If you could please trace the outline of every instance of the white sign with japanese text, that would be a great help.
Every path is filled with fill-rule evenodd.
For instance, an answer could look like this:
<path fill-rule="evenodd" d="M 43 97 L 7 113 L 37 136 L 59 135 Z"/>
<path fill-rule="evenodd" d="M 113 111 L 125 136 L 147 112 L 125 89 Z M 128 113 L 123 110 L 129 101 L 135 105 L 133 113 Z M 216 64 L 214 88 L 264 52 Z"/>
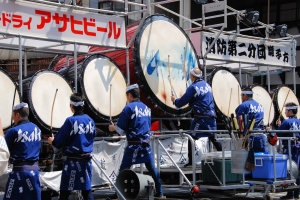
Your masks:
<path fill-rule="evenodd" d="M 97 13 L 85 12 L 67 8 L 51 6 L 42 4 L 38 4 L 30 2 L 22 2 L 6 0 L 0 0 L 0 32 L 5 33 L 17 34 L 42 38 L 46 38 L 73 42 L 82 43 L 93 45 L 99 45 L 117 47 L 123 48 L 126 47 L 125 26 L 124 18 L 115 16 L 98 14 Z"/>
<path fill-rule="evenodd" d="M 251 63 L 266 65 L 280 66 L 291 67 L 296 65 L 295 61 L 296 51 L 295 46 L 293 42 L 289 42 L 281 43 L 272 41 L 268 41 L 264 39 L 257 40 L 253 39 L 244 38 L 233 35 L 220 35 L 210 51 L 207 55 L 207 59 L 214 59 L 232 61 Z M 216 34 L 212 33 L 202 32 L 202 54 L 204 55 L 210 45 L 215 40 Z"/>

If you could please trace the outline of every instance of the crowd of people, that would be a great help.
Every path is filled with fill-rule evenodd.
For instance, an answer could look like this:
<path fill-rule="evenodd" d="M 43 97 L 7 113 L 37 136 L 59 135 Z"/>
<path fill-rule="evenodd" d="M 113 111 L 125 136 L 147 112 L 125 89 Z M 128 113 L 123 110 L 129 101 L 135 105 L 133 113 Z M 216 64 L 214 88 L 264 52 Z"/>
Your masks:
<path fill-rule="evenodd" d="M 39 167 L 38 163 L 42 137 L 41 131 L 37 125 L 28 120 L 29 112 L 28 104 L 23 102 L 13 107 L 12 118 L 15 125 L 4 133 L 2 127 L 0 118 L 0 173 L 3 174 L 8 161 L 13 165 L 12 171 L 9 175 L 4 195 L 4 199 L 17 199 L 26 197 L 26 199 L 41 199 L 41 191 L 39 177 Z M 48 139 L 48 143 L 52 145 L 55 151 L 61 151 L 66 158 L 63 165 L 60 188 L 60 200 L 68 199 L 71 191 L 80 189 L 83 199 L 93 199 L 91 187 L 92 173 L 91 154 L 93 150 L 93 145 L 96 134 L 96 127 L 94 121 L 83 111 L 84 105 L 84 100 L 81 94 L 75 93 L 70 96 L 70 108 L 74 115 L 69 117 L 65 121 L 63 125 L 55 135 L 52 134 Z M 160 175 L 154 164 L 154 158 L 150 144 L 151 130 L 151 110 L 140 99 L 139 85 L 136 84 L 126 87 L 126 95 L 128 103 L 124 108 L 117 122 L 109 125 L 109 131 L 116 132 L 121 135 L 126 134 L 127 143 L 119 171 L 130 168 L 134 164 L 144 163 L 155 183 L 155 198 L 161 199 L 165 197 L 162 189 Z M 206 137 L 212 142 L 217 151 L 221 151 L 222 147 L 220 143 L 216 141 L 214 133 L 210 132 L 197 132 L 197 130 L 217 130 L 216 119 L 217 118 L 211 86 L 202 78 L 202 73 L 200 69 L 195 68 L 190 71 L 191 84 L 181 98 L 177 98 L 171 95 L 171 99 L 175 106 L 179 108 L 188 104 L 192 109 L 194 116 L 190 126 L 190 135 L 195 140 Z M 263 122 L 264 114 L 263 107 L 256 101 L 252 97 L 253 93 L 250 88 L 244 88 L 241 93 L 242 102 L 235 110 L 236 117 L 246 115 L 248 119 L 255 119 L 254 129 L 259 130 L 266 129 Z M 285 115 L 289 118 L 282 122 L 278 120 L 276 124 L 279 130 L 300 130 L 300 121 L 296 116 L 299 107 L 293 102 L 290 102 L 285 105 Z M 299 198 L 299 190 L 295 190 L 287 193 L 282 199 Z M 292 153 L 292 159 L 299 165 L 299 152 L 295 147 L 297 143 L 295 142 Z M 190 142 L 188 148 L 189 163 L 186 165 L 191 165 L 193 157 Z M 290 133 L 277 133 L 281 137 L 291 137 Z M 287 153 L 287 144 L 283 143 L 283 153 Z"/>

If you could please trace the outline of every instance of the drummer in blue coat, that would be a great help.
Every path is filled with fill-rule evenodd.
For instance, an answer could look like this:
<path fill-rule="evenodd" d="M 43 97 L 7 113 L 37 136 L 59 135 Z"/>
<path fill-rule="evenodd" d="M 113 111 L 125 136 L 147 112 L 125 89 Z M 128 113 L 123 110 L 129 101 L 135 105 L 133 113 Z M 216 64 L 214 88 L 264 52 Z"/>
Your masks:
<path fill-rule="evenodd" d="M 264 115 L 264 111 L 263 106 L 252 98 L 253 96 L 253 91 L 248 87 L 242 89 L 241 95 L 242 103 L 236 108 L 235 112 L 238 119 L 243 119 L 243 123 L 246 130 L 247 124 L 251 124 L 251 120 L 253 116 L 255 120 L 255 122 L 253 128 L 253 130 L 264 130 L 264 121 L 263 123 Z M 248 144 L 251 151 L 256 152 L 266 152 L 267 150 L 267 138 L 265 135 L 261 134 L 256 134 L 254 135 L 250 135 L 249 138 Z M 254 165 L 250 164 L 253 166 L 248 169 L 250 170 Z"/>
<path fill-rule="evenodd" d="M 73 116 L 67 118 L 62 126 L 56 135 L 48 138 L 48 143 L 53 145 L 54 149 L 61 149 L 64 156 L 66 156 L 66 159 L 64 163 L 62 172 L 60 188 L 60 200 L 67 200 L 69 195 L 71 191 L 76 190 L 81 190 L 82 196 L 84 200 L 94 200 L 91 189 L 92 177 L 92 171 L 91 152 L 93 151 L 93 147 L 94 139 L 96 135 L 96 129 L 94 121 L 87 115 L 83 111 L 84 107 L 84 102 L 81 94 L 76 93 L 71 95 L 70 100 L 70 108 L 73 113 Z"/>
<path fill-rule="evenodd" d="M 193 68 L 190 72 L 190 78 L 192 83 L 186 90 L 185 94 L 180 98 L 176 98 L 175 96 L 171 96 L 171 99 L 174 103 L 176 107 L 180 108 L 187 104 L 191 107 L 194 115 L 194 118 L 190 126 L 190 130 L 216 130 L 216 115 L 214 107 L 214 103 L 212 91 L 211 86 L 207 82 L 202 79 L 202 71 L 198 68 Z M 191 136 L 196 140 L 203 137 L 208 137 L 212 142 L 218 151 L 222 150 L 221 144 L 215 141 L 213 133 L 197 132 L 192 132 Z M 192 165 L 192 157 L 191 153 L 192 151 L 190 141 L 188 145 L 188 149 L 189 163 L 185 166 Z"/>
<path fill-rule="evenodd" d="M 41 131 L 38 126 L 28 120 L 29 112 L 28 104 L 23 102 L 13 107 L 12 117 L 14 121 L 15 126 L 8 130 L 5 134 L 5 138 L 10 154 L 9 162 L 13 165 L 13 171 L 9 175 L 9 177 L 6 186 L 4 197 L 3 199 L 20 199 L 33 200 L 31 199 L 40 200 L 41 198 L 41 191 L 39 177 L 39 168 L 38 164 L 39 156 L 41 145 Z"/>
<path fill-rule="evenodd" d="M 256 101 L 252 98 L 253 94 L 252 90 L 249 88 L 244 88 L 241 93 L 242 104 L 241 104 L 236 108 L 235 113 L 236 111 L 236 116 L 239 116 L 246 115 L 248 120 L 252 120 L 252 116 L 254 116 L 255 122 L 253 129 L 264 129 L 264 121 L 263 123 L 264 115 L 264 110 L 261 104 Z"/>
<path fill-rule="evenodd" d="M 278 130 L 300 130 L 300 121 L 297 117 L 298 106 L 294 103 L 290 102 L 285 104 L 285 114 L 288 118 L 281 123 L 281 121 L 277 119 L 276 123 L 279 127 L 278 126 Z M 299 169 L 299 151 L 300 147 L 299 143 L 296 139 L 291 146 L 291 148 L 292 160 L 295 161 Z M 279 199 L 299 199 L 299 189 L 291 191 L 288 191 L 286 196 L 283 196 Z M 298 138 L 300 137 L 299 133 L 276 133 L 278 137 L 293 137 L 294 135 L 295 134 L 295 137 Z M 284 154 L 288 154 L 288 143 L 287 139 L 282 141 L 283 147 L 283 152 Z M 299 177 L 295 177 L 297 180 L 297 185 L 299 185 L 300 181 L 299 182 Z"/>
<path fill-rule="evenodd" d="M 125 132 L 128 144 L 125 149 L 119 172 L 125 169 L 129 169 L 133 164 L 137 164 L 144 163 L 147 169 L 151 175 L 154 180 L 156 189 L 155 197 L 164 198 L 161 183 L 160 176 L 154 164 L 154 160 L 150 144 L 150 138 L 153 134 L 150 132 L 151 122 L 151 110 L 145 104 L 140 101 L 140 94 L 138 84 L 127 86 L 126 91 L 126 95 L 128 104 L 124 108 L 118 120 L 116 125 L 113 124 L 109 125 L 110 132 L 115 131 L 122 136 Z"/>

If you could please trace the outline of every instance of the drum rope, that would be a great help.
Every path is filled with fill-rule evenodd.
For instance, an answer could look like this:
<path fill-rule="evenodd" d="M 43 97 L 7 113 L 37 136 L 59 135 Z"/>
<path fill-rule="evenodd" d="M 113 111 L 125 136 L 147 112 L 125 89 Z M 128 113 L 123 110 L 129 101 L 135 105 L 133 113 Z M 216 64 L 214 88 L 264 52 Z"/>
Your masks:
<path fill-rule="evenodd" d="M 280 114 L 278 118 L 278 120 L 280 120 L 282 113 L 284 107 L 289 94 L 291 90 L 289 90 L 286 97 L 283 105 L 282 104 L 282 108 Z"/>

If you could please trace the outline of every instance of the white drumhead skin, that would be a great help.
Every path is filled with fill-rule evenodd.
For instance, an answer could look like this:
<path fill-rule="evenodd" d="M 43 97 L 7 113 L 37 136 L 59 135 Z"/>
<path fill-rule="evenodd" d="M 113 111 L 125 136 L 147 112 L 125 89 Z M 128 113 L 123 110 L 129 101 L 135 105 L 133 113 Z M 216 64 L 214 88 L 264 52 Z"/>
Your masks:
<path fill-rule="evenodd" d="M 241 88 L 238 81 L 237 80 L 233 74 L 226 70 L 219 70 L 214 74 L 212 82 L 212 91 L 214 98 L 215 104 L 223 114 L 229 117 L 233 113 L 235 116 L 235 109 L 242 103 L 241 98 Z"/>
<path fill-rule="evenodd" d="M 50 127 L 51 119 L 51 114 L 52 106 L 56 90 L 57 88 L 58 90 L 53 110 L 52 127 L 55 128 L 60 128 L 63 124 L 65 122 L 66 118 L 72 116 L 73 114 L 70 109 L 70 98 L 72 91 L 65 79 L 58 75 L 54 73 L 45 71 L 47 72 L 38 73 L 36 77 L 31 84 L 31 97 L 28 99 L 32 101 L 31 102 L 35 111 L 40 119 L 46 124 Z"/>
<path fill-rule="evenodd" d="M 143 72 L 148 84 L 152 91 L 160 101 L 169 107 L 175 108 L 171 100 L 171 88 L 169 79 L 168 62 L 168 56 L 169 54 L 170 66 L 171 82 L 177 97 L 179 98 L 185 93 L 187 86 L 191 84 L 190 79 L 186 85 L 186 74 L 189 75 L 189 71 L 193 68 L 198 66 L 197 58 L 189 41 L 183 33 L 173 24 L 167 21 L 161 20 L 157 20 L 148 25 L 143 32 L 140 42 L 140 56 Z M 147 72 L 147 67 L 154 69 L 152 73 Z"/>
<path fill-rule="evenodd" d="M 284 86 L 280 88 L 278 92 L 277 90 L 277 99 L 278 111 L 280 113 L 282 109 L 282 117 L 285 119 L 289 118 L 285 115 L 285 108 L 283 108 L 284 104 L 291 102 L 293 102 L 297 105 L 299 106 L 299 103 L 297 98 L 293 91 L 289 88 L 285 86 Z M 299 120 L 300 116 L 300 111 L 298 107 L 297 117 Z M 286 98 L 286 102 L 285 100 Z M 288 92 L 289 91 L 291 92 Z"/>
<path fill-rule="evenodd" d="M 83 77 L 84 88 L 88 99 L 94 108 L 101 114 L 109 117 L 111 112 L 111 116 L 114 117 L 120 114 L 125 106 L 127 101 L 126 96 L 126 81 L 123 76 L 121 72 L 116 65 L 109 60 L 104 58 L 95 58 L 89 62 L 84 71 L 84 79 Z M 110 88 L 110 84 L 112 85 Z"/>
<path fill-rule="evenodd" d="M 5 129 L 11 126 L 12 111 L 13 99 L 14 99 L 15 85 L 9 76 L 8 76 L 3 72 L 0 69 L 0 94 L 2 94 L 0 100 L 0 116 L 2 123 L 3 128 Z M 14 105 L 16 105 L 20 103 L 20 97 L 18 91 L 16 91 Z"/>
<path fill-rule="evenodd" d="M 255 86 L 252 88 L 253 94 L 253 99 L 262 105 L 262 106 L 264 110 L 264 125 L 268 125 L 267 124 L 272 122 L 273 121 L 275 116 L 275 111 L 273 103 L 272 106 L 271 105 L 272 100 L 272 99 L 267 91 L 263 87 L 259 86 Z M 271 110 L 270 107 L 270 105 L 271 106 Z"/>

